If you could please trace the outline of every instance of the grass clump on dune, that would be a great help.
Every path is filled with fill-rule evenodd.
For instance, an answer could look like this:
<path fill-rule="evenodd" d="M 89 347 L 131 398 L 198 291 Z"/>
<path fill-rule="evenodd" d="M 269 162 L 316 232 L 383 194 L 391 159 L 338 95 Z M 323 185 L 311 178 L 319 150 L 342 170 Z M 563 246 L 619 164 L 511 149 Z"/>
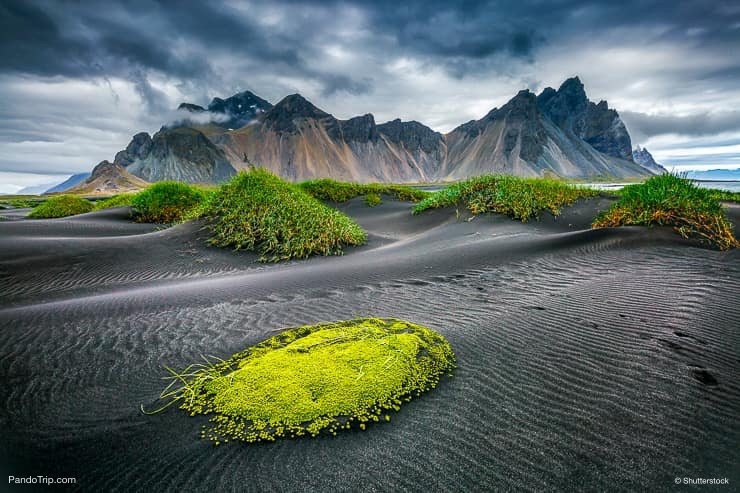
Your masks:
<path fill-rule="evenodd" d="M 136 212 L 136 221 L 167 224 L 181 221 L 191 210 L 199 205 L 206 197 L 207 193 L 194 186 L 179 182 L 169 181 L 164 181 L 153 184 L 133 197 L 130 204 Z"/>
<path fill-rule="evenodd" d="M 94 210 L 102 210 L 112 208 L 120 207 L 131 206 L 134 198 L 136 197 L 137 193 L 121 193 L 105 199 L 97 201 L 94 206 Z"/>
<path fill-rule="evenodd" d="M 430 329 L 402 320 L 369 318 L 299 327 L 287 330 L 215 364 L 194 364 L 178 373 L 171 370 L 173 383 L 162 392 L 161 398 L 170 400 L 164 407 L 176 402 L 192 416 L 209 414 L 212 427 L 203 430 L 203 436 L 217 443 L 233 440 L 251 442 L 272 441 L 280 437 L 315 436 L 322 432 L 334 434 L 341 430 L 356 428 L 364 430 L 369 422 L 390 421 L 390 412 L 399 410 L 401 404 L 435 387 L 443 375 L 452 371 L 455 366 L 454 355 L 448 341 Z"/>
<path fill-rule="evenodd" d="M 541 178 L 524 178 L 501 175 L 483 175 L 457 183 L 435 193 L 415 206 L 413 213 L 418 214 L 428 209 L 438 208 L 462 204 L 474 214 L 489 212 L 500 213 L 525 222 L 534 217 L 544 210 L 556 215 L 560 213 L 562 207 L 573 204 L 577 199 L 597 196 L 599 191 L 567 184 L 556 180 Z"/>
<path fill-rule="evenodd" d="M 370 207 L 374 207 L 381 204 L 382 203 L 382 199 L 380 195 L 376 193 L 370 193 L 365 196 L 365 203 Z"/>
<path fill-rule="evenodd" d="M 740 192 L 734 192 L 726 190 L 709 189 L 710 196 L 719 201 L 732 202 L 736 203 L 740 203 Z"/>
<path fill-rule="evenodd" d="M 686 238 L 694 238 L 723 250 L 727 250 L 739 246 L 727 217 L 713 191 L 699 187 L 689 180 L 677 175 L 664 174 L 649 179 L 643 183 L 624 187 L 621 192 L 619 201 L 608 210 L 597 217 L 593 224 L 594 228 L 630 225 L 660 225 L 673 226 L 677 233 Z"/>
<path fill-rule="evenodd" d="M 80 197 L 72 195 L 61 195 L 50 198 L 40 205 L 34 208 L 34 210 L 27 216 L 31 218 L 57 218 L 71 216 L 86 213 L 92 211 L 94 206 L 90 201 Z"/>
<path fill-rule="evenodd" d="M 377 205 L 381 202 L 375 203 L 375 198 L 367 200 L 370 195 L 375 195 L 379 196 L 382 194 L 388 195 L 402 201 L 417 202 L 429 196 L 429 192 L 402 185 L 386 184 L 377 183 L 369 184 L 363 184 L 347 182 L 341 182 L 330 179 L 316 179 L 303 182 L 299 184 L 302 189 L 315 198 L 322 200 L 327 200 L 337 202 L 345 202 L 353 198 L 362 196 L 366 196 L 366 203 L 371 206 Z"/>
<path fill-rule="evenodd" d="M 352 219 L 338 211 L 330 208 L 306 193 L 297 186 L 286 182 L 264 169 L 255 169 L 239 174 L 213 194 L 202 214 L 209 223 L 212 234 L 210 241 L 213 245 L 257 252 L 263 261 L 277 261 L 307 257 L 314 254 L 323 255 L 341 254 L 344 245 L 360 245 L 366 241 L 366 234 Z"/>
<path fill-rule="evenodd" d="M 17 209 L 20 208 L 34 208 L 40 205 L 49 199 L 45 196 L 22 196 L 18 198 L 5 196 L 0 198 L 0 209 L 9 208 Z"/>

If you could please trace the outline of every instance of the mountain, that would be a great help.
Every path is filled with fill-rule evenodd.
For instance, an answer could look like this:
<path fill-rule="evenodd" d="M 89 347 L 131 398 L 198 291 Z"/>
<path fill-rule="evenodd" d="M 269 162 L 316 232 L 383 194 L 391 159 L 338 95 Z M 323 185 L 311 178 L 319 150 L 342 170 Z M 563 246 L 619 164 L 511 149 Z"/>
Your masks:
<path fill-rule="evenodd" d="M 245 91 L 234 95 L 226 99 L 222 99 L 217 97 L 213 99 L 207 108 L 195 104 L 184 102 L 179 105 L 178 110 L 193 114 L 198 114 L 209 113 L 211 122 L 225 128 L 233 129 L 242 127 L 249 123 L 262 113 L 272 108 L 272 104 L 249 91 Z M 185 119 L 187 122 L 187 115 Z"/>
<path fill-rule="evenodd" d="M 67 190 L 68 192 L 73 193 L 95 194 L 96 193 L 119 193 L 123 192 L 136 191 L 146 187 L 149 183 L 131 174 L 123 166 L 105 160 L 98 164 L 86 180 Z"/>
<path fill-rule="evenodd" d="M 151 138 L 145 133 L 137 134 L 125 150 L 116 155 L 115 164 L 124 167 L 130 173 L 149 182 L 167 180 L 175 180 L 196 183 L 214 183 L 226 180 L 235 174 L 235 169 L 226 158 L 223 151 L 217 147 L 200 131 L 194 128 L 187 127 L 163 128 Z"/>
<path fill-rule="evenodd" d="M 381 125 L 376 124 L 373 115 L 368 114 L 345 120 L 340 120 L 318 108 L 297 93 L 286 97 L 247 126 L 212 138 L 215 144 L 223 149 L 230 162 L 239 170 L 253 164 L 259 164 L 291 180 L 303 180 L 320 177 L 332 177 L 340 180 L 409 182 L 435 179 L 437 166 L 443 156 L 443 136 L 416 122 L 396 121 Z M 430 158 L 427 147 L 437 154 Z"/>
<path fill-rule="evenodd" d="M 46 189 L 53 185 L 53 183 L 47 183 L 39 185 L 33 185 L 24 187 L 13 193 L 19 195 L 40 195 L 44 193 Z"/>
<path fill-rule="evenodd" d="M 642 148 L 638 145 L 632 152 L 634 162 L 640 165 L 655 174 L 660 174 L 667 173 L 667 170 L 661 165 L 656 162 L 653 157 L 650 153 L 646 148 Z"/>
<path fill-rule="evenodd" d="M 459 179 L 490 172 L 527 176 L 539 176 L 552 174 L 565 177 L 587 178 L 595 176 L 621 178 L 646 175 L 646 171 L 632 161 L 630 137 L 618 114 L 603 101 L 596 105 L 588 100 L 580 80 L 576 77 L 565 81 L 558 90 L 547 88 L 538 96 L 527 90 L 521 91 L 501 108 L 495 108 L 481 119 L 465 123 L 446 135 L 448 154 L 441 175 L 448 179 Z"/>
<path fill-rule="evenodd" d="M 632 150 L 630 137 L 624 124 L 616 111 L 609 108 L 607 101 L 601 101 L 597 104 L 588 100 L 584 86 L 577 76 L 564 81 L 558 90 L 548 87 L 538 96 L 537 101 L 538 106 L 547 117 L 567 135 L 584 141 L 601 153 L 617 158 L 632 161 Z"/>
<path fill-rule="evenodd" d="M 57 193 L 64 192 L 85 180 L 90 177 L 91 173 L 87 172 L 72 175 L 66 180 L 47 189 L 43 192 L 44 194 Z"/>
<path fill-rule="evenodd" d="M 634 161 L 630 136 L 618 113 L 604 101 L 597 103 L 589 101 L 581 80 L 575 77 L 565 81 L 558 89 L 547 88 L 538 95 L 525 89 L 500 108 L 495 108 L 482 118 L 461 125 L 447 134 L 441 134 L 416 121 L 404 122 L 398 119 L 377 125 L 372 113 L 342 120 L 319 108 L 298 94 L 287 96 L 274 105 L 248 91 L 243 92 L 226 99 L 214 98 L 207 108 L 190 103 L 182 103 L 178 109 L 193 116 L 161 130 L 152 137 L 145 133 L 137 134 L 125 150 L 118 153 L 113 161 L 148 182 L 168 179 L 209 183 L 223 181 L 238 171 L 253 165 L 263 166 L 288 179 L 296 181 L 324 177 L 362 182 L 417 182 L 460 179 L 484 173 L 506 173 L 525 176 L 552 175 L 577 178 L 609 177 L 618 178 L 647 176 L 652 172 Z"/>

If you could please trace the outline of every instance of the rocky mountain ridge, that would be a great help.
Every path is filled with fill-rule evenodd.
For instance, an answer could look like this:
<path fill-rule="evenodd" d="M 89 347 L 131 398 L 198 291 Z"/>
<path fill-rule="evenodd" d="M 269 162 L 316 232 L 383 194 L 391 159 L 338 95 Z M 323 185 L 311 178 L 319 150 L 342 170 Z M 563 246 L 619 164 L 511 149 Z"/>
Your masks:
<path fill-rule="evenodd" d="M 184 120 L 174 126 L 164 127 L 152 137 L 141 133 L 136 135 L 127 148 L 116 155 L 115 162 L 148 182 L 169 179 L 209 183 L 221 181 L 252 165 L 263 166 L 292 181 L 323 177 L 364 182 L 417 182 L 455 180 L 484 173 L 505 173 L 526 176 L 552 175 L 576 178 L 612 177 L 617 178 L 646 176 L 655 171 L 634 161 L 630 136 L 617 112 L 604 101 L 597 103 L 589 102 L 582 81 L 576 77 L 565 81 L 558 89 L 547 88 L 538 95 L 524 89 L 501 108 L 495 108 L 482 118 L 463 124 L 444 135 L 416 121 L 406 122 L 397 119 L 378 125 L 371 113 L 341 121 L 297 94 L 287 96 L 274 105 L 248 91 L 243 92 L 226 99 L 214 98 L 207 108 L 190 103 L 180 104 Z M 212 116 L 207 124 L 202 117 L 188 119 L 188 115 L 206 113 Z"/>
<path fill-rule="evenodd" d="M 656 162 L 650 152 L 646 148 L 642 148 L 638 145 L 632 152 L 633 160 L 637 163 L 656 174 L 660 174 L 668 172 L 666 168 Z"/>

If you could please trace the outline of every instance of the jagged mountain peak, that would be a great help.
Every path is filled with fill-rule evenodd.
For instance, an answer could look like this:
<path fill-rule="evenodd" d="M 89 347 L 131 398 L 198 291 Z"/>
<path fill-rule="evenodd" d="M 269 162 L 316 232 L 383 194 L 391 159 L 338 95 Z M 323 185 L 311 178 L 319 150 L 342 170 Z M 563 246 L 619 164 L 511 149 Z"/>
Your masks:
<path fill-rule="evenodd" d="M 322 118 L 330 115 L 316 106 L 300 94 L 296 93 L 285 97 L 276 104 L 271 112 L 272 113 L 283 112 L 292 114 L 296 117 L 312 118 Z"/>
<path fill-rule="evenodd" d="M 193 113 L 199 113 L 204 112 L 207 110 L 205 108 L 199 105 L 185 102 L 184 102 L 179 105 L 177 109 L 181 111 L 187 111 Z"/>
<path fill-rule="evenodd" d="M 265 111 L 273 106 L 269 102 L 261 98 L 250 91 L 242 91 L 224 99 L 215 96 L 208 106 L 208 110 L 214 112 L 228 113 L 236 115 L 249 112 L 249 109 Z"/>
<path fill-rule="evenodd" d="M 88 181 L 92 180 L 108 175 L 117 173 L 121 171 L 123 167 L 107 160 L 103 160 L 97 165 L 93 169 Z"/>
<path fill-rule="evenodd" d="M 269 128 L 278 132 L 293 132 L 297 131 L 296 120 L 303 119 L 324 119 L 331 120 L 332 127 L 337 127 L 337 122 L 333 116 L 317 107 L 301 95 L 296 93 L 285 97 L 281 100 L 262 116 L 261 121 Z"/>
<path fill-rule="evenodd" d="M 416 121 L 404 122 L 398 118 L 378 125 L 371 112 L 341 121 L 298 94 L 290 94 L 273 106 L 246 90 L 226 99 L 214 98 L 205 113 L 224 112 L 230 120 L 216 119 L 209 125 L 198 125 L 195 116 L 179 127 L 164 128 L 152 138 L 142 136 L 116 157 L 116 162 L 127 166 L 128 171 L 148 180 L 174 179 L 197 182 L 219 182 L 251 163 L 265 166 L 287 178 L 295 180 L 323 177 L 361 181 L 418 181 L 465 178 L 482 173 L 504 173 L 533 176 L 551 173 L 566 177 L 625 176 L 644 176 L 648 170 L 633 162 L 630 137 L 618 114 L 605 101 L 589 102 L 581 78 L 573 77 L 563 82 L 558 89 L 546 88 L 538 95 L 529 90 L 521 90 L 503 106 L 493 109 L 481 119 L 468 122 L 443 135 Z M 182 105 L 183 110 L 200 112 L 198 105 Z"/>
<path fill-rule="evenodd" d="M 625 160 L 632 161 L 632 150 L 630 137 L 617 112 L 609 108 L 607 101 L 601 100 L 597 105 L 588 99 L 582 82 L 578 76 L 567 79 L 562 83 L 557 91 L 548 87 L 537 97 L 537 104 L 541 111 L 556 125 L 567 133 L 571 133 L 589 144 L 602 153 Z"/>
<path fill-rule="evenodd" d="M 667 171 L 664 167 L 656 162 L 651 153 L 645 147 L 641 148 L 638 144 L 632 152 L 632 155 L 634 162 L 647 169 L 653 173 L 658 174 L 666 173 Z"/>
<path fill-rule="evenodd" d="M 133 163 L 137 159 L 147 155 L 152 146 L 152 137 L 146 132 L 140 132 L 135 134 L 130 142 L 125 149 L 117 153 L 114 159 L 114 163 L 126 167 Z"/>
<path fill-rule="evenodd" d="M 250 91 L 243 91 L 225 99 L 218 97 L 214 97 L 211 102 L 206 108 L 196 104 L 186 102 L 180 103 L 177 110 L 195 114 L 209 112 L 213 114 L 211 122 L 226 128 L 240 128 L 253 120 L 260 114 L 270 109 L 272 104 L 256 95 Z M 185 125 L 189 124 L 187 117 L 184 122 Z"/>

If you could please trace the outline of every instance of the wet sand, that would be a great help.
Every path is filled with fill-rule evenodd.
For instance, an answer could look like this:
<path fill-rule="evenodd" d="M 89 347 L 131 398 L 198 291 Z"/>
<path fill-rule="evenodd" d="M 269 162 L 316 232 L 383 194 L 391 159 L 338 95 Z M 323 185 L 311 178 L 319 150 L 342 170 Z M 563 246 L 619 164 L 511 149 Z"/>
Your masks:
<path fill-rule="evenodd" d="M 476 491 L 675 490 L 674 477 L 726 477 L 737 486 L 740 478 L 740 252 L 719 252 L 697 247 L 665 229 L 629 228 L 589 230 L 590 220 L 611 202 L 603 197 L 568 208 L 561 217 L 522 224 L 493 214 L 471 218 L 446 208 L 411 217 L 408 204 L 388 200 L 372 209 L 357 200 L 339 206 L 370 232 L 368 245 L 347 250 L 346 255 L 272 265 L 258 264 L 254 255 L 207 247 L 198 223 L 165 229 L 131 222 L 126 207 L 57 220 L 24 220 L 19 212 L 0 224 L 0 394 L 2 398 L 0 468 L 9 475 L 73 476 L 82 491 Z M 164 366 L 185 367 L 205 354 L 225 357 L 271 335 L 276 329 L 358 316 L 398 317 L 426 325 L 445 335 L 456 352 L 459 369 L 432 391 L 402 407 L 389 423 L 331 437 L 215 447 L 197 437 L 203 421 L 172 408 L 156 416 L 142 416 L 139 404 L 152 405 L 163 386 Z M 729 209 L 733 222 L 740 225 L 740 208 Z"/>

